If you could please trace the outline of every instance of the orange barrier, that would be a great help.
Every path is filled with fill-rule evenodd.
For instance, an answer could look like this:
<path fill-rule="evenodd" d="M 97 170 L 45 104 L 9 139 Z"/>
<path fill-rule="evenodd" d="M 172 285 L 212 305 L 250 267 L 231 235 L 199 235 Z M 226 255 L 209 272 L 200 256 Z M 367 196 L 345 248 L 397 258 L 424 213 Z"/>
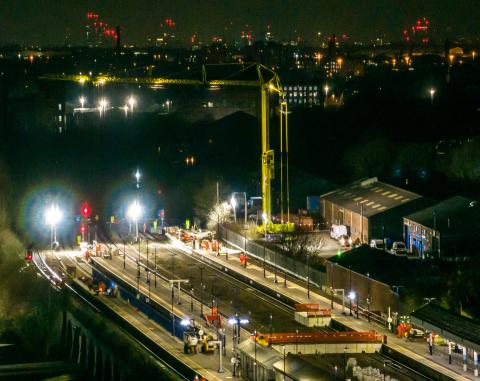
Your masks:
<path fill-rule="evenodd" d="M 331 310 L 329 309 L 320 309 L 322 310 L 314 311 L 307 311 L 307 317 L 331 317 Z"/>
<path fill-rule="evenodd" d="M 319 304 L 295 304 L 295 310 L 299 312 L 311 311 L 315 311 L 319 310 Z"/>
<path fill-rule="evenodd" d="M 256 341 L 260 344 L 266 346 L 274 344 L 285 344 L 308 343 L 316 344 L 327 343 L 379 343 L 386 342 L 386 337 L 382 335 L 378 334 L 374 331 L 366 332 L 355 332 L 339 332 L 325 333 L 321 332 L 309 333 L 283 333 L 267 334 L 257 333 Z"/>
<path fill-rule="evenodd" d="M 295 304 L 295 308 L 296 312 L 307 312 L 309 317 L 312 316 L 316 316 L 327 317 L 331 316 L 331 309 L 320 309 L 318 304 Z"/>

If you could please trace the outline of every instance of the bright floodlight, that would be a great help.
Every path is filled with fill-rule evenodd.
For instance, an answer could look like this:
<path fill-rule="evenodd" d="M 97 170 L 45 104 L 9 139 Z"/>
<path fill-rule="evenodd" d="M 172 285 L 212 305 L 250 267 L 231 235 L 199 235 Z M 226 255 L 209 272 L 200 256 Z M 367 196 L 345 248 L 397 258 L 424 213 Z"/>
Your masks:
<path fill-rule="evenodd" d="M 136 103 L 136 99 L 132 96 L 130 97 L 129 97 L 127 101 L 130 106 L 130 107 L 133 111 L 133 108 Z"/>
<path fill-rule="evenodd" d="M 429 91 L 431 98 L 433 98 L 435 94 L 436 90 L 435 92 L 435 89 L 431 88 Z"/>
<path fill-rule="evenodd" d="M 352 292 L 349 292 L 348 297 L 351 301 L 352 300 L 356 298 L 356 293 L 354 291 L 350 291 Z"/>
<path fill-rule="evenodd" d="M 191 321 L 189 318 L 186 318 L 182 319 L 180 323 L 182 326 L 186 326 L 190 325 Z"/>
<path fill-rule="evenodd" d="M 231 200 L 230 201 L 232 207 L 235 208 L 236 208 L 236 199 L 232 196 Z"/>
<path fill-rule="evenodd" d="M 83 96 L 82 95 L 79 99 L 81 106 L 81 108 L 85 108 L 84 107 L 86 101 L 86 98 Z"/>
<path fill-rule="evenodd" d="M 245 318 L 241 318 L 243 319 L 240 319 L 240 324 L 248 324 L 249 322 L 249 320 Z"/>
<path fill-rule="evenodd" d="M 54 204 L 47 208 L 46 212 L 45 213 L 45 217 L 47 224 L 54 226 L 60 221 L 62 217 L 62 213 L 61 212 L 56 204 Z"/>
<path fill-rule="evenodd" d="M 108 106 L 108 102 L 106 98 L 102 98 L 99 102 L 99 107 L 100 111 L 105 111 L 107 106 Z"/>
<path fill-rule="evenodd" d="M 325 85 L 324 88 L 326 96 L 328 96 L 329 88 L 329 86 L 327 85 Z"/>
<path fill-rule="evenodd" d="M 228 324 L 232 325 L 237 324 L 238 319 L 236 317 L 232 317 L 228 319 Z"/>
<path fill-rule="evenodd" d="M 127 211 L 127 215 L 130 219 L 137 222 L 142 212 L 142 208 L 138 201 L 134 201 L 129 207 Z"/>
<path fill-rule="evenodd" d="M 139 169 L 137 169 L 134 175 L 136 179 L 137 182 L 139 182 L 141 176 L 141 172 L 140 174 Z"/>

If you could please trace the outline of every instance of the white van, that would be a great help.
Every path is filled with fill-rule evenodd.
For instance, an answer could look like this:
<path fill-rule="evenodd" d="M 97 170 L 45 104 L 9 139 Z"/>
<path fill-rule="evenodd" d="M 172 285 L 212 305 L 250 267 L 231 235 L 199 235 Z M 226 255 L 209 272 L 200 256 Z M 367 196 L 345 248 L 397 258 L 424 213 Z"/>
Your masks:
<path fill-rule="evenodd" d="M 372 239 L 370 243 L 370 247 L 372 248 L 376 248 L 381 250 L 385 250 L 385 244 L 383 240 L 381 239 Z"/>
<path fill-rule="evenodd" d="M 350 237 L 350 233 L 348 227 L 344 225 L 335 225 L 334 223 L 331 227 L 330 232 L 330 237 L 334 239 L 338 240 L 343 237 Z"/>

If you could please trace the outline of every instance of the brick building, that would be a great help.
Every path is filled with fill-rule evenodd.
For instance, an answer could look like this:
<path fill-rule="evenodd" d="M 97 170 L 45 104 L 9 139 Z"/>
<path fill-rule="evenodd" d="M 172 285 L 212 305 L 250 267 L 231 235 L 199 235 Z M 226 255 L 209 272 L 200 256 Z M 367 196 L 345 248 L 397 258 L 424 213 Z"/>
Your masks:
<path fill-rule="evenodd" d="M 382 182 L 375 177 L 358 181 L 320 196 L 320 202 L 321 214 L 329 228 L 332 224 L 349 226 L 352 240 L 363 243 L 367 243 L 372 239 L 389 239 L 393 241 L 402 239 L 402 225 L 404 216 L 431 205 L 430 201 L 417 194 Z"/>

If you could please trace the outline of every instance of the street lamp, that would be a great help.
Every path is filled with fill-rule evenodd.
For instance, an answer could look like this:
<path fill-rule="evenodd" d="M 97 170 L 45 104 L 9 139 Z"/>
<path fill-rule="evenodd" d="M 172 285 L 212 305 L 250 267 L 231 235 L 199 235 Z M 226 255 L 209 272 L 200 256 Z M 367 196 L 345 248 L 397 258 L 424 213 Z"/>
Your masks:
<path fill-rule="evenodd" d="M 132 96 L 130 96 L 127 101 L 127 102 L 130 107 L 131 112 L 133 112 L 133 109 L 136 104 L 136 99 Z"/>
<path fill-rule="evenodd" d="M 330 88 L 329 87 L 328 85 L 325 85 L 324 88 L 326 98 L 328 97 L 328 93 Z"/>
<path fill-rule="evenodd" d="M 352 302 L 356 297 L 356 293 L 354 291 L 350 291 L 348 295 L 348 296 L 350 303 L 350 316 L 354 316 L 352 314 Z M 358 305 L 357 308 L 358 310 Z"/>
<path fill-rule="evenodd" d="M 237 375 L 236 374 L 236 368 L 238 363 L 237 354 L 237 347 L 240 341 L 240 331 L 241 325 L 244 325 L 249 324 L 249 320 L 245 318 L 239 318 L 237 314 L 236 316 L 232 317 L 228 319 L 228 324 L 232 325 L 233 333 L 233 355 L 234 361 L 232 361 L 233 367 L 233 376 Z"/>
<path fill-rule="evenodd" d="M 51 229 L 51 243 L 50 248 L 53 249 L 54 243 L 57 239 L 56 238 L 56 225 L 59 223 L 62 218 L 62 214 L 60 210 L 56 204 L 52 204 L 49 208 L 46 209 L 45 213 L 45 217 L 46 223 L 50 225 Z"/>
<path fill-rule="evenodd" d="M 138 240 L 138 220 L 142 213 L 142 207 L 136 199 L 129 207 L 127 211 L 127 214 L 128 218 L 135 222 L 135 230 L 136 240 Z"/>
<path fill-rule="evenodd" d="M 108 102 L 106 98 L 101 98 L 99 102 L 99 110 L 100 114 L 105 113 L 106 109 L 108 105 Z"/>
<path fill-rule="evenodd" d="M 266 212 L 263 212 L 262 215 L 262 219 L 264 227 L 264 237 L 266 240 L 267 233 L 267 229 L 268 217 Z"/>
<path fill-rule="evenodd" d="M 134 175 L 134 176 L 136 180 L 137 187 L 138 187 L 139 181 L 141 177 L 141 174 L 138 168 L 137 169 Z"/>
<path fill-rule="evenodd" d="M 82 95 L 79 99 L 80 105 L 81 103 L 81 107 L 83 110 L 86 100 L 87 99 L 83 96 Z"/>
<path fill-rule="evenodd" d="M 231 205 L 233 210 L 234 216 L 234 220 L 235 224 L 237 222 L 236 217 L 236 201 L 234 196 L 232 195 L 230 202 Z"/>
<path fill-rule="evenodd" d="M 434 98 L 436 91 L 434 88 L 430 88 L 429 92 L 431 101 L 433 103 Z"/>

